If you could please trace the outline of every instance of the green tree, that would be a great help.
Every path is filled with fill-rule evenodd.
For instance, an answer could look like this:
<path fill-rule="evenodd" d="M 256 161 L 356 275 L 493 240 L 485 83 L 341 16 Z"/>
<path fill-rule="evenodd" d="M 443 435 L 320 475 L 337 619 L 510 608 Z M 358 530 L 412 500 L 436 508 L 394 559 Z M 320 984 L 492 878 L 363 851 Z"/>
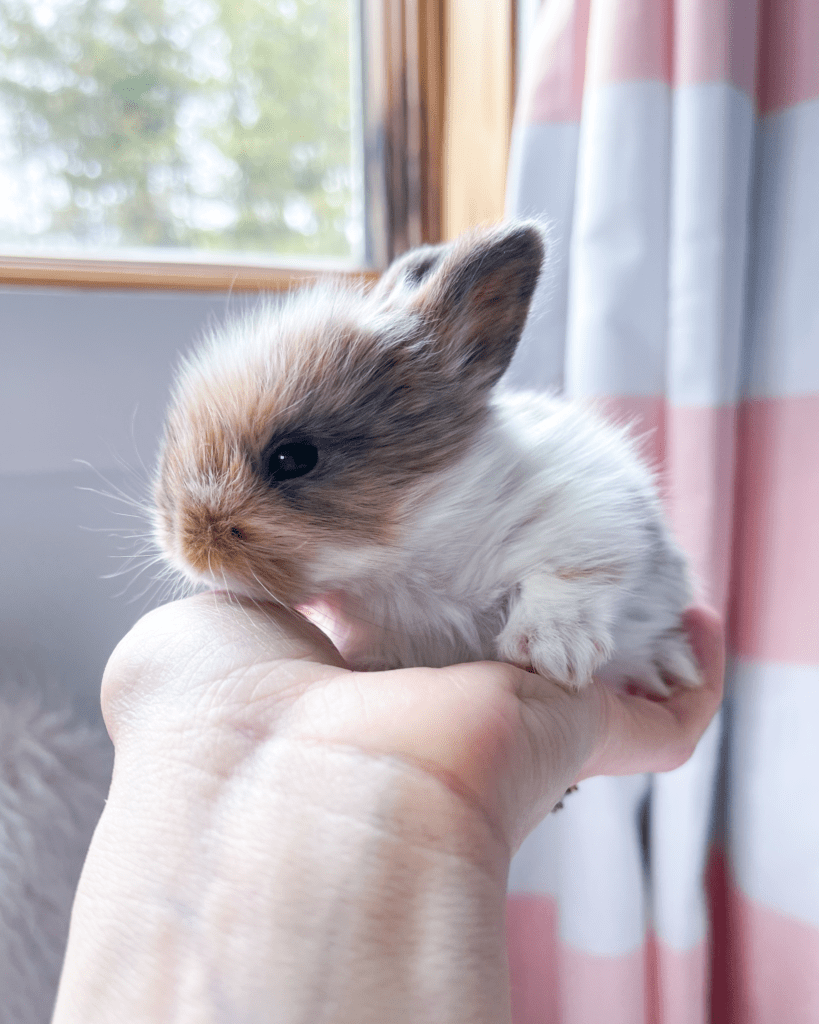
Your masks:
<path fill-rule="evenodd" d="M 92 246 L 171 246 L 284 254 L 347 255 L 352 205 L 349 0 L 56 0 L 50 8 L 29 0 L 0 0 L 0 131 L 5 135 L 11 175 L 34 171 L 39 190 L 31 206 L 46 213 L 23 227 L 29 236 L 53 244 L 70 240 Z M 0 224 L 0 240 L 18 241 Z"/>
<path fill-rule="evenodd" d="M 231 112 L 211 133 L 219 149 L 239 167 L 231 200 L 240 214 L 236 224 L 227 234 L 262 245 L 264 238 L 276 237 L 278 252 L 339 252 L 351 204 L 351 124 L 349 70 L 349 4 L 331 0 L 284 0 L 276 5 L 276 17 L 271 21 L 268 5 L 258 0 L 227 0 L 222 4 L 221 23 L 230 41 L 233 71 L 230 86 Z M 305 236 L 288 227 L 288 222 L 310 233 Z"/>

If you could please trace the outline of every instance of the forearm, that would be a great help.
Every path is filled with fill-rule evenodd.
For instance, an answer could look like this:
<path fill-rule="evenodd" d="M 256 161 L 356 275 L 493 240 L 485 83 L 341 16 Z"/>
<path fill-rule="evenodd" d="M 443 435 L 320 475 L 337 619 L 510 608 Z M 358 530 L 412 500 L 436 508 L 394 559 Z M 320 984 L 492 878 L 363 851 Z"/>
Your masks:
<path fill-rule="evenodd" d="M 509 1015 L 503 924 L 507 853 L 479 812 L 440 780 L 390 759 L 378 760 L 351 750 L 288 745 L 270 740 L 226 773 L 207 773 L 183 763 L 152 777 L 119 765 L 108 804 L 91 847 L 75 905 L 68 954 L 53 1024 L 109 1022 L 319 1022 L 503 1022 Z"/>

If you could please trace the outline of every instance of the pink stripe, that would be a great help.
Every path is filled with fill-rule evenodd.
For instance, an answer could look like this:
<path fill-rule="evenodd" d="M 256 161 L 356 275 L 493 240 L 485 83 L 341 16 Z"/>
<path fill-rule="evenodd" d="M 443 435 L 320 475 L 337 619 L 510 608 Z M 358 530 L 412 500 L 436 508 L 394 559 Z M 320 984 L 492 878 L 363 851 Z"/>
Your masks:
<path fill-rule="evenodd" d="M 537 83 L 531 95 L 531 99 L 521 112 L 522 121 L 537 123 L 560 122 L 579 122 L 583 95 L 590 0 L 576 0 L 572 8 L 564 17 L 565 6 L 555 5 L 544 7 L 535 44 L 537 48 L 530 58 L 537 71 Z"/>
<path fill-rule="evenodd" d="M 759 31 L 760 47 L 757 102 L 761 113 L 765 114 L 819 96 L 819 4 L 814 0 L 761 0 L 761 14 Z"/>
<path fill-rule="evenodd" d="M 726 613 L 730 566 L 736 421 L 736 410 L 732 407 L 706 408 L 673 408 L 668 411 L 667 422 L 666 457 L 670 518 L 676 537 L 691 559 L 693 571 L 702 591 L 701 596 L 722 613 Z"/>
<path fill-rule="evenodd" d="M 647 983 L 647 960 L 645 946 L 640 946 L 632 953 L 619 957 L 602 957 L 566 947 L 561 948 L 560 967 L 563 1001 L 560 1024 L 640 1024 L 657 1024 L 652 1008 L 653 994 Z"/>
<path fill-rule="evenodd" d="M 676 537 L 690 558 L 702 597 L 723 612 L 727 604 L 733 495 L 733 471 L 736 424 L 736 413 L 733 407 L 667 408 L 664 399 L 656 397 L 619 396 L 600 399 L 599 404 L 614 422 L 634 423 L 633 433 L 640 438 L 643 455 L 660 472 L 660 482 Z"/>
<path fill-rule="evenodd" d="M 729 81 L 748 94 L 753 95 L 756 58 L 756 0 L 647 0 L 612 0 L 595 6 L 592 13 L 588 77 L 596 84 L 635 80 L 653 80 L 683 85 L 715 81 Z"/>
<path fill-rule="evenodd" d="M 664 399 L 656 397 L 619 396 L 597 400 L 599 405 L 614 422 L 634 424 L 633 433 L 641 439 L 642 454 L 660 472 L 660 482 L 676 537 L 690 558 L 701 596 L 723 613 L 726 607 L 730 561 L 735 423 L 736 415 L 733 407 L 711 408 L 667 408 Z"/>
<path fill-rule="evenodd" d="M 730 564 L 736 412 L 733 407 L 707 408 L 667 408 L 664 399 L 631 396 L 598 400 L 599 404 L 615 423 L 634 423 L 633 434 L 640 439 L 642 455 L 658 470 L 660 484 L 675 536 L 691 561 L 699 597 L 726 614 Z"/>
<path fill-rule="evenodd" d="M 650 934 L 643 945 L 632 953 L 621 957 L 601 957 L 566 947 L 561 948 L 560 962 L 563 1003 L 561 1024 L 640 1024 L 705 1024 L 708 1019 L 708 952 L 705 940 L 687 952 L 675 950 Z"/>
<path fill-rule="evenodd" d="M 789 1024 L 815 1024 L 819 1019 L 819 932 L 805 924 L 755 902 L 736 890 L 734 894 L 734 911 L 736 916 L 738 957 L 736 984 L 737 1021 L 743 1024 L 767 1024 L 780 1021 Z"/>
<path fill-rule="evenodd" d="M 752 401 L 743 406 L 739 420 L 734 575 L 733 644 L 739 654 L 753 659 L 805 663 L 819 663 L 819 528 L 819 395 Z"/>
<path fill-rule="evenodd" d="M 646 951 L 642 946 L 624 957 L 601 957 L 561 945 L 558 938 L 558 912 L 553 899 L 539 895 L 509 895 L 507 902 L 507 924 L 513 1024 L 599 1024 L 639 1024 L 647 1020 Z"/>
<path fill-rule="evenodd" d="M 726 875 L 722 853 L 715 850 L 709 862 L 708 883 L 712 913 L 713 957 L 709 966 L 708 948 L 704 942 L 683 953 L 650 936 L 642 948 L 624 957 L 600 957 L 559 945 L 557 905 L 551 897 L 512 894 L 507 901 L 507 921 L 514 1024 L 641 1024 L 698 1024 L 708 1019 L 707 976 L 712 973 L 710 1020 L 718 1024 L 815 1024 L 819 1019 L 819 931 L 746 897 Z"/>
<path fill-rule="evenodd" d="M 742 892 L 732 878 L 721 851 L 714 849 L 708 864 L 708 887 L 712 912 L 713 957 L 712 964 L 711 1019 L 716 1024 L 815 1024 L 819 1019 L 819 930 L 751 899 Z"/>
<path fill-rule="evenodd" d="M 522 121 L 538 123 L 580 120 L 585 79 L 594 86 L 616 82 L 646 80 L 686 85 L 726 80 L 755 98 L 762 114 L 819 97 L 819 4 L 814 0 L 676 0 L 612 0 L 594 5 L 590 15 L 590 0 L 575 0 L 574 4 L 545 5 L 532 61 L 537 84 L 521 102 Z"/>
<path fill-rule="evenodd" d="M 752 97 L 754 90 L 757 26 L 757 0 L 677 0 L 675 32 L 675 84 L 682 85 L 716 81 L 728 81 Z"/>
<path fill-rule="evenodd" d="M 643 450 L 647 458 L 661 469 L 672 524 L 679 541 L 690 557 L 707 599 L 719 609 L 726 609 L 730 574 L 733 578 L 732 641 L 737 653 L 753 659 L 806 663 L 819 663 L 819 594 L 815 584 L 819 571 L 819 395 L 745 402 L 738 416 L 732 408 L 666 408 L 661 397 L 622 397 L 599 399 L 599 405 L 618 422 L 636 421 L 635 433 L 653 431 L 644 437 Z M 736 482 L 733 471 L 735 453 L 739 461 Z"/>
<path fill-rule="evenodd" d="M 548 896 L 513 894 L 507 898 L 507 925 L 513 1024 L 693 1024 L 703 1024 L 708 1018 L 708 981 L 709 975 L 708 944 L 704 941 L 687 951 L 677 951 L 651 934 L 640 948 L 623 957 L 601 957 L 560 945 L 557 902 Z M 710 890 L 718 889 L 720 907 L 724 901 L 722 859 L 718 855 L 709 869 Z M 714 936 L 721 941 L 727 936 L 722 913 L 714 925 Z M 725 1016 L 711 1016 L 715 1024 L 728 1024 Z M 726 1005 L 723 1000 L 713 1006 Z"/>
<path fill-rule="evenodd" d="M 653 939 L 649 947 L 654 949 L 654 963 L 656 994 L 652 1019 L 662 1024 L 704 1024 L 709 1020 L 708 1003 L 708 982 L 710 975 L 707 942 L 703 940 L 690 950 L 682 951 L 674 949 L 658 939 Z"/>
<path fill-rule="evenodd" d="M 513 1024 L 543 1024 L 560 1021 L 560 1008 L 558 974 L 558 913 L 556 903 L 552 898 L 540 895 L 511 895 L 507 899 L 507 935 Z"/>
<path fill-rule="evenodd" d="M 610 419 L 616 423 L 630 426 L 633 435 L 639 442 L 639 448 L 642 455 L 661 475 L 664 471 L 666 444 L 666 423 L 665 402 L 663 398 L 654 396 L 602 396 L 595 399 L 595 405 Z"/>
<path fill-rule="evenodd" d="M 713 851 L 708 870 L 714 944 L 711 1021 L 733 1024 L 815 1024 L 819 1019 L 819 930 L 751 899 L 741 891 L 731 876 L 721 852 Z"/>
<path fill-rule="evenodd" d="M 673 29 L 672 0 L 606 0 L 593 5 L 589 27 L 589 43 L 587 57 L 587 78 L 594 85 L 633 80 L 656 80 L 670 83 L 672 75 L 672 47 Z"/>

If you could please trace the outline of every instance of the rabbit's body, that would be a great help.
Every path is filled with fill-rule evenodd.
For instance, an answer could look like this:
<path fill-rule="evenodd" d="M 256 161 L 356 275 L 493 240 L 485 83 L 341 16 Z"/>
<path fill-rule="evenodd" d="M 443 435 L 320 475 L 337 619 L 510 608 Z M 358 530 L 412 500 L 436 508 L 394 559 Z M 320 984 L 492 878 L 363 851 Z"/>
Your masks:
<path fill-rule="evenodd" d="M 360 667 L 379 668 L 503 658 L 579 685 L 601 666 L 612 679 L 630 678 L 664 693 L 663 676 L 694 684 L 698 678 L 680 627 L 680 611 L 691 598 L 685 562 L 665 527 L 652 476 L 638 457 L 628 432 L 604 422 L 588 407 L 543 395 L 498 392 L 479 436 L 457 464 L 430 479 L 408 498 L 402 513 L 402 538 L 389 548 L 361 549 L 358 559 L 327 549 L 315 578 L 317 591 L 340 593 L 345 614 L 359 625 L 363 640 Z"/>
<path fill-rule="evenodd" d="M 295 607 L 331 593 L 362 636 L 358 667 L 431 666 L 496 658 L 526 665 L 576 688 L 598 671 L 666 693 L 668 680 L 696 686 L 699 677 L 681 626 L 681 614 L 691 596 L 685 563 L 665 525 L 654 482 L 626 431 L 603 421 L 588 407 L 548 396 L 506 393 L 496 387 L 520 335 L 543 257 L 541 232 L 526 223 L 474 236 L 450 246 L 417 250 L 392 267 L 372 293 L 320 289 L 234 325 L 184 368 L 169 418 L 156 490 L 158 542 L 170 561 L 193 578 L 260 598 L 269 596 Z"/>

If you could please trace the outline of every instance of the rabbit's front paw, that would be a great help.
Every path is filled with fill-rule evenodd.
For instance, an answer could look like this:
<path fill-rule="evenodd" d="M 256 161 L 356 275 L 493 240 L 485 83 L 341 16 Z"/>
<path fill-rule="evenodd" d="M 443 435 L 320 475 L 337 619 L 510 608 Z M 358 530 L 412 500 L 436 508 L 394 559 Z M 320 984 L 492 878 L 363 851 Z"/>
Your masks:
<path fill-rule="evenodd" d="M 612 651 L 611 637 L 607 636 L 594 637 L 577 628 L 576 624 L 558 623 L 532 623 L 527 627 L 518 629 L 507 626 L 497 638 L 497 648 L 500 659 L 532 670 L 538 674 L 556 681 L 570 690 L 578 690 L 590 681 L 594 672 L 609 659 Z"/>
<path fill-rule="evenodd" d="M 554 578 L 545 577 L 527 581 L 522 587 L 520 597 L 513 606 L 505 626 L 496 641 L 498 656 L 503 660 L 528 668 L 575 691 L 587 684 L 595 671 L 611 657 L 614 646 L 609 624 L 608 606 L 605 601 L 580 594 Z"/>
<path fill-rule="evenodd" d="M 648 656 L 629 654 L 615 657 L 605 668 L 602 677 L 605 681 L 617 687 L 631 683 L 646 693 L 666 698 L 673 694 L 677 687 L 693 688 L 702 685 L 703 680 L 687 637 L 682 627 L 665 631 L 654 639 L 652 649 Z"/>
<path fill-rule="evenodd" d="M 672 629 L 661 635 L 658 640 L 653 662 L 660 677 L 672 687 L 676 685 L 692 688 L 702 685 L 703 680 L 695 657 L 686 634 L 683 629 Z"/>

